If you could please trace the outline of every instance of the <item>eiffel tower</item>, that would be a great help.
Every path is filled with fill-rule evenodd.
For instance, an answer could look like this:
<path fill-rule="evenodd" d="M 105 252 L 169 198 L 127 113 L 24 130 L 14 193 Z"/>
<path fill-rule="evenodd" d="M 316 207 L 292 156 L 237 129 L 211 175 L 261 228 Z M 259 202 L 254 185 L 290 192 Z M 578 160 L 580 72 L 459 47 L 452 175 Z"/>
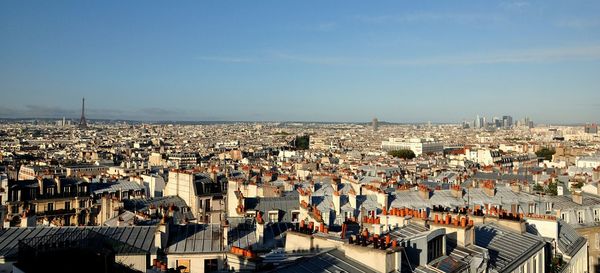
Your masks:
<path fill-rule="evenodd" d="M 79 126 L 79 128 L 83 129 L 87 128 L 87 122 L 84 114 L 85 112 L 85 98 L 83 98 L 82 103 L 82 109 L 80 121 Z"/>

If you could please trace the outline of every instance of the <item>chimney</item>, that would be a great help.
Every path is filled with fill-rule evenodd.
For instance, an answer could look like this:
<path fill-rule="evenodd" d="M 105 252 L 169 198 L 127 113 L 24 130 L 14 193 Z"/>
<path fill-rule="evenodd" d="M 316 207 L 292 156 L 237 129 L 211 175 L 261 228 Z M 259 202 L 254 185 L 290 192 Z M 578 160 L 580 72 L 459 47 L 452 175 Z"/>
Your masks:
<path fill-rule="evenodd" d="M 575 189 L 572 195 L 572 201 L 577 204 L 582 205 L 583 199 L 581 191 L 581 189 Z"/>
<path fill-rule="evenodd" d="M 482 188 L 484 193 L 489 197 L 494 197 L 495 195 L 496 190 L 495 188 L 495 184 L 494 182 L 490 180 L 485 180 L 487 181 L 483 181 L 483 183 Z"/>
<path fill-rule="evenodd" d="M 62 183 L 61 179 L 57 176 L 56 177 L 55 175 L 54 180 L 56 184 L 57 190 L 57 194 L 63 193 L 62 192 Z"/>
<path fill-rule="evenodd" d="M 211 173 L 210 177 L 213 182 L 216 182 L 217 180 L 217 174 L 216 170 L 213 170 Z"/>
<path fill-rule="evenodd" d="M 160 222 L 162 223 L 159 223 L 158 227 L 155 232 L 155 240 L 154 240 L 156 249 L 157 248 L 165 248 L 166 246 L 168 236 L 169 228 L 169 224 L 165 222 L 166 223 Z"/>
<path fill-rule="evenodd" d="M 40 176 L 35 177 L 37 178 L 39 188 L 41 196 L 42 195 L 46 194 L 45 193 L 44 191 L 43 178 Z"/>
<path fill-rule="evenodd" d="M 419 185 L 419 195 L 422 199 L 429 200 L 431 192 L 430 192 L 429 188 L 423 185 Z"/>
<path fill-rule="evenodd" d="M 228 220 L 224 220 L 222 223 L 223 229 L 223 246 L 225 246 L 225 247 L 229 245 L 228 236 L 229 228 L 229 224 Z"/>
<path fill-rule="evenodd" d="M 341 197 L 339 191 L 334 191 L 333 196 L 333 200 L 334 208 L 336 215 L 339 215 L 341 211 Z"/>
<path fill-rule="evenodd" d="M 34 227 L 37 225 L 36 216 L 32 214 L 28 209 L 27 211 L 22 213 L 21 218 L 21 227 Z"/>
<path fill-rule="evenodd" d="M 300 188 L 298 189 L 299 195 L 299 202 L 302 203 L 303 201 L 306 202 L 307 205 L 310 205 L 311 203 L 311 194 L 310 190 L 306 190 L 302 188 Z"/>
<path fill-rule="evenodd" d="M 331 180 L 331 185 L 333 189 L 334 193 L 336 191 L 339 191 L 339 186 L 338 182 L 335 178 Z"/>
<path fill-rule="evenodd" d="M 381 190 L 380 189 L 377 193 L 377 201 L 380 206 L 384 207 L 388 207 L 388 194 Z"/>
<path fill-rule="evenodd" d="M 461 186 L 459 185 L 453 185 L 451 188 L 452 197 L 453 195 L 456 198 L 462 198 L 463 196 L 463 190 Z"/>
<path fill-rule="evenodd" d="M 348 197 L 350 205 L 350 206 L 355 209 L 359 208 L 357 206 L 356 194 L 354 190 L 355 189 L 350 189 L 350 191 L 348 193 Z"/>
<path fill-rule="evenodd" d="M 521 190 L 521 186 L 518 182 L 514 182 L 510 184 L 511 188 L 512 191 L 516 193 L 519 193 Z"/>
<path fill-rule="evenodd" d="M 255 235 L 257 239 L 257 243 L 262 246 L 264 243 L 264 233 L 265 223 L 261 215 L 260 211 L 258 211 L 256 215 L 256 226 Z"/>

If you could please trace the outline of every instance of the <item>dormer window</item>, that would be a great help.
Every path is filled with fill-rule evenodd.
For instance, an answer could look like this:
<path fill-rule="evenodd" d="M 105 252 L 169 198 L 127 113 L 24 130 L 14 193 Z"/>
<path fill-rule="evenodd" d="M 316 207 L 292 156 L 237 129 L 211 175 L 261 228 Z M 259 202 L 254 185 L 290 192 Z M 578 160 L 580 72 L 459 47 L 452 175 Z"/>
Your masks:
<path fill-rule="evenodd" d="M 277 211 L 269 211 L 268 216 L 269 221 L 273 223 L 274 223 L 278 222 L 279 218 L 279 212 Z"/>

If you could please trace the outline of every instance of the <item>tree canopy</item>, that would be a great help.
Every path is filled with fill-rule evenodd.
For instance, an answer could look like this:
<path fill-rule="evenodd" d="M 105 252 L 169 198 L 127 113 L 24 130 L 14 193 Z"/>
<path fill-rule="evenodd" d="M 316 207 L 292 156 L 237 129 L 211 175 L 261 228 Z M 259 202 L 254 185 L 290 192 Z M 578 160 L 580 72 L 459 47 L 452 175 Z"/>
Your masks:
<path fill-rule="evenodd" d="M 392 156 L 397 158 L 408 159 L 412 159 L 416 157 L 415 153 L 411 150 L 407 149 L 403 149 L 399 150 L 389 151 L 388 154 Z"/>
<path fill-rule="evenodd" d="M 547 148 L 545 147 L 541 149 L 535 152 L 535 154 L 539 157 L 541 157 L 545 160 L 552 160 L 552 156 L 555 154 L 555 150 L 553 149 Z"/>
<path fill-rule="evenodd" d="M 310 137 L 307 135 L 303 135 L 305 136 L 300 136 L 296 137 L 294 143 L 294 147 L 299 150 L 304 150 L 309 149 Z"/>

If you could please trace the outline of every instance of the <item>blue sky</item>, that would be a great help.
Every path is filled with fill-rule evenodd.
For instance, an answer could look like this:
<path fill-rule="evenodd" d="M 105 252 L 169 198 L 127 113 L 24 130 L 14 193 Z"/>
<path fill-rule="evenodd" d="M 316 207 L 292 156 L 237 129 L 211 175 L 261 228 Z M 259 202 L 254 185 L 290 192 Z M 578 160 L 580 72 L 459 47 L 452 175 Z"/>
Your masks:
<path fill-rule="evenodd" d="M 89 118 L 137 119 L 148 120 L 369 121 L 374 117 L 392 122 L 459 122 L 479 114 L 490 117 L 510 114 L 517 118 L 528 116 L 538 122 L 563 123 L 600 121 L 600 1 L 378 1 L 377 5 L 366 1 L 160 1 L 1 1 L 0 9 L 0 117 L 77 117 L 82 97 L 86 97 Z"/>

